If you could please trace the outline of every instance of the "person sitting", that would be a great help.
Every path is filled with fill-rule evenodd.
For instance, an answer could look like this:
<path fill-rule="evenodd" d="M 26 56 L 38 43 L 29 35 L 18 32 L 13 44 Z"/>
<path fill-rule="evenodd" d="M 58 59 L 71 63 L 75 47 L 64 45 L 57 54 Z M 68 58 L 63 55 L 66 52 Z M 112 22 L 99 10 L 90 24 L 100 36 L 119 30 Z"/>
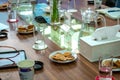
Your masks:
<path fill-rule="evenodd" d="M 106 6 L 111 7 L 115 7 L 116 1 L 117 0 L 106 0 L 105 3 Z"/>
<path fill-rule="evenodd" d="M 120 0 L 106 0 L 105 5 L 111 7 L 116 7 L 120 8 Z"/>

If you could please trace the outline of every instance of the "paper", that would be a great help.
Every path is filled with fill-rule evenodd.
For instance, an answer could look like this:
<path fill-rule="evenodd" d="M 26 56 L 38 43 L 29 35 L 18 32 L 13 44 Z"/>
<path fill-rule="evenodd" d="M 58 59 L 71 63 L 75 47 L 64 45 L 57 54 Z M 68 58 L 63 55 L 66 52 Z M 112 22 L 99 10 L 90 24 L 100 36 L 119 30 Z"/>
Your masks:
<path fill-rule="evenodd" d="M 13 58 L 9 58 L 14 61 L 15 61 L 15 63 L 18 63 L 20 61 L 25 60 L 25 56 L 24 52 L 19 52 L 21 53 L 17 56 Z M 8 65 L 13 63 L 14 62 L 10 62 L 12 61 L 6 59 L 2 59 L 1 61 L 0 59 L 0 67 L 3 66 Z M 0 58 L 4 58 L 11 57 L 16 55 L 16 53 L 9 53 L 7 54 L 0 54 Z"/>
<path fill-rule="evenodd" d="M 100 9 L 97 10 L 97 12 L 102 13 L 109 17 L 113 19 L 119 19 L 120 17 L 120 8 L 114 7 L 112 8 Z"/>
<path fill-rule="evenodd" d="M 7 29 L 9 28 L 10 27 L 4 24 L 0 23 L 0 31 L 6 29 Z"/>

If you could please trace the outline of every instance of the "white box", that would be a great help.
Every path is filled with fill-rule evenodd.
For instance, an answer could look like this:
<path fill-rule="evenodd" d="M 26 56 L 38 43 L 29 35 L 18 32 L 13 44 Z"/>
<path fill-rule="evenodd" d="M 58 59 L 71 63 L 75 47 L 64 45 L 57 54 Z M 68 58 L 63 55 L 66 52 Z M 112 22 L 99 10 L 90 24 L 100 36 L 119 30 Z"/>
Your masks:
<path fill-rule="evenodd" d="M 91 62 L 98 61 L 99 57 L 102 56 L 105 58 L 108 58 L 112 56 L 115 57 L 120 56 L 120 38 L 115 38 L 111 40 L 107 41 L 109 40 L 95 41 L 93 39 L 92 41 L 91 36 L 86 36 L 88 37 L 81 37 L 80 40 L 80 54 L 86 58 Z"/>

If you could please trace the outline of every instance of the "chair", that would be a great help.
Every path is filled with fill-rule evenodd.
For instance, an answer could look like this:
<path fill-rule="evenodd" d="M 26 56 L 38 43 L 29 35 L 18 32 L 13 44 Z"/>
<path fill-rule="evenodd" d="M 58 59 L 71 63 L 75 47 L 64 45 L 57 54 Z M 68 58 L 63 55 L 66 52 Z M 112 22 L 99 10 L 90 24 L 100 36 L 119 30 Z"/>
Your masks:
<path fill-rule="evenodd" d="M 116 0 L 115 7 L 116 7 L 120 8 L 120 0 Z"/>

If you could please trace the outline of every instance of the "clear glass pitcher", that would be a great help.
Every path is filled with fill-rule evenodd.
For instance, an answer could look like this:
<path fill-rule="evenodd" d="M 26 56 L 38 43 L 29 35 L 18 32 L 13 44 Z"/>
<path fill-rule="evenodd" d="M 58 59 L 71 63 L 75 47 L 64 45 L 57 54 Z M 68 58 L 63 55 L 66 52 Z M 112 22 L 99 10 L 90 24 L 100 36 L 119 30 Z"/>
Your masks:
<path fill-rule="evenodd" d="M 91 35 L 95 30 L 97 27 L 98 29 L 98 22 L 103 21 L 102 22 L 103 26 L 106 26 L 106 21 L 104 17 L 105 16 L 103 16 L 98 13 L 94 11 L 90 8 L 86 9 L 82 9 L 81 11 L 82 21 L 82 26 L 80 32 L 80 37 Z M 100 21 L 99 20 L 100 18 Z"/>

